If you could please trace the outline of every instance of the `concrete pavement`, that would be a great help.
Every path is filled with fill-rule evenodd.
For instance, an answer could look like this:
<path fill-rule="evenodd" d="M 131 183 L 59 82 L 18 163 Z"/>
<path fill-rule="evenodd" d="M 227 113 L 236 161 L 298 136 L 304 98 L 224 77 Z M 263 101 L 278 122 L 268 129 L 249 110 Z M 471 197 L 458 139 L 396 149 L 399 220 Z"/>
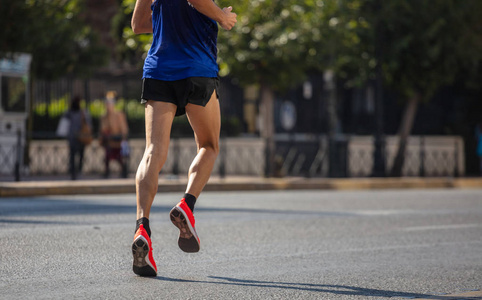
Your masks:
<path fill-rule="evenodd" d="M 275 178 L 249 177 L 229 176 L 225 178 L 212 177 L 204 191 L 244 191 L 309 189 L 318 190 L 356 190 L 389 189 L 459 188 L 482 188 L 482 177 L 474 178 L 427 178 L 413 177 L 391 178 L 346 178 L 340 179 L 318 178 L 303 178 L 297 177 Z M 71 181 L 67 180 L 49 180 L 14 182 L 0 182 L 0 197 L 21 197 L 30 196 L 53 195 L 98 194 L 112 194 L 135 193 L 135 178 L 125 179 L 91 179 Z M 177 192 L 185 190 L 186 182 L 185 176 L 181 179 L 164 176 L 159 179 L 159 192 Z"/>

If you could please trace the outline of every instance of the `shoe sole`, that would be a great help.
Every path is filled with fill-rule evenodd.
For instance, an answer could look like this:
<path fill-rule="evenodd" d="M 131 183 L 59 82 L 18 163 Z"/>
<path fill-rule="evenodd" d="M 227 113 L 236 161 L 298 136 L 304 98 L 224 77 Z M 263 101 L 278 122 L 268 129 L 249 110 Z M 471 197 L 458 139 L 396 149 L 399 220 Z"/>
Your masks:
<path fill-rule="evenodd" d="M 134 273 L 140 276 L 152 277 L 158 275 L 154 268 L 150 265 L 148 257 L 149 253 L 149 249 L 148 242 L 141 235 L 132 243 L 133 265 L 133 269 Z"/>
<path fill-rule="evenodd" d="M 178 240 L 178 244 L 180 249 L 185 252 L 192 253 L 199 252 L 200 248 L 197 235 L 194 229 L 190 227 L 187 221 L 187 217 L 182 209 L 176 206 L 171 210 L 170 215 L 171 222 L 180 230 L 180 232 Z"/>

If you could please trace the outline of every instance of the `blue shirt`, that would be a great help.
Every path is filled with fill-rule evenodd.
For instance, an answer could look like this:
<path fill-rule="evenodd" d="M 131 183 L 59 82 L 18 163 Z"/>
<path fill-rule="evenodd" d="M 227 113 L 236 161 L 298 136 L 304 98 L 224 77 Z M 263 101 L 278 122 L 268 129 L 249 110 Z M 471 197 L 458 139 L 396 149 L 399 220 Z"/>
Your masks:
<path fill-rule="evenodd" d="M 183 79 L 190 77 L 217 77 L 218 72 L 217 57 L 217 36 L 218 30 L 217 23 L 213 20 L 200 13 L 186 0 L 156 0 L 151 6 L 152 12 L 153 34 L 153 41 L 144 64 L 144 68 L 143 77 L 167 81 L 171 81 Z"/>

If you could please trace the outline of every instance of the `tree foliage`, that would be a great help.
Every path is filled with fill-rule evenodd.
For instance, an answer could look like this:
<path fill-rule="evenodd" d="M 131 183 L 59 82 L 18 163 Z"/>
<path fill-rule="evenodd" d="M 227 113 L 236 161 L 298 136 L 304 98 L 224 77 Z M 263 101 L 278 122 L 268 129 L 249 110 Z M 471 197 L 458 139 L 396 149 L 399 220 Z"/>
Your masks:
<path fill-rule="evenodd" d="M 456 77 L 474 68 L 482 58 L 482 30 L 480 20 L 480 16 L 482 12 L 482 2 L 472 0 L 466 1 L 448 0 L 428 1 L 412 1 L 411 6 L 401 2 L 393 3 L 388 7 L 385 21 L 387 50 L 387 61 L 386 66 L 387 82 L 401 92 L 410 97 L 415 94 L 421 94 L 423 98 L 428 99 L 443 85 L 452 84 Z M 399 16 L 396 22 L 390 21 L 394 16 Z M 392 45 L 389 49 L 387 45 Z"/>
<path fill-rule="evenodd" d="M 243 1 L 217 0 L 219 7 L 232 5 L 238 16 L 238 22 L 232 31 L 219 30 L 219 60 L 221 76 L 230 75 L 247 84 L 262 83 L 278 88 L 288 87 L 301 81 L 309 71 L 331 68 L 350 86 L 362 85 L 375 78 L 375 69 L 378 63 L 382 64 L 385 86 L 407 97 L 418 92 L 425 99 L 430 98 L 440 86 L 451 83 L 460 73 L 475 72 L 482 55 L 482 23 L 479 17 L 482 13 L 482 1 L 474 0 L 393 0 L 389 1 L 375 0 L 263 0 Z M 121 42 L 119 48 L 125 59 L 134 61 L 147 52 L 151 43 L 151 35 L 135 35 L 129 27 L 135 0 L 120 0 L 123 9 L 114 21 L 116 34 Z"/>
<path fill-rule="evenodd" d="M 10 53 L 19 52 L 31 53 L 33 57 L 31 69 L 34 76 L 39 78 L 52 79 L 70 73 L 80 76 L 87 76 L 95 69 L 105 63 L 107 54 L 106 49 L 99 45 L 97 36 L 90 27 L 86 26 L 82 20 L 83 4 L 82 0 L 29 0 L 25 1 L 3 1 L 0 7 L 0 28 L 0 56 L 5 56 Z"/>
<path fill-rule="evenodd" d="M 475 0 L 460 1 L 454 0 L 393 0 L 389 1 L 373 0 L 343 0 L 339 8 L 340 20 L 336 34 L 341 43 L 337 49 L 337 64 L 338 74 L 354 84 L 365 83 L 375 77 L 375 68 L 379 62 L 382 66 L 385 85 L 407 99 L 418 93 L 423 99 L 429 99 L 442 86 L 452 83 L 460 74 L 475 71 L 482 58 L 482 23 L 479 18 L 482 13 L 482 2 Z M 356 26 L 349 36 L 353 43 L 342 44 L 343 38 L 358 20 L 364 26 Z"/>
<path fill-rule="evenodd" d="M 117 42 L 116 52 L 120 60 L 133 65 L 138 65 L 142 63 L 150 48 L 152 41 L 152 34 L 135 34 L 131 27 L 131 21 L 136 1 L 137 0 L 118 0 L 119 2 L 120 10 L 113 20 L 113 35 Z"/>
<path fill-rule="evenodd" d="M 329 46 L 327 46 L 328 31 L 327 21 L 335 7 L 335 1 L 308 0 L 304 1 L 290 0 L 261 0 L 232 2 L 228 0 L 220 0 L 218 4 L 222 7 L 232 5 L 234 10 L 238 15 L 238 24 L 230 31 L 220 31 L 219 40 L 220 75 L 230 75 L 237 78 L 244 84 L 261 83 L 275 89 L 283 89 L 294 85 L 305 79 L 309 71 L 322 69 L 326 64 L 326 57 L 329 53 Z"/>
<path fill-rule="evenodd" d="M 400 139 L 396 157 L 391 172 L 391 176 L 400 176 L 403 167 L 407 140 L 411 130 L 419 102 L 429 100 L 441 87 L 453 84 L 459 78 L 471 79 L 482 63 L 482 24 L 480 17 L 482 10 L 482 2 L 475 0 L 460 1 L 454 0 L 393 0 L 389 1 L 375 0 L 344 0 L 340 6 L 340 14 L 345 16 L 345 22 L 340 23 L 341 27 L 337 34 L 341 37 L 352 20 L 363 18 L 368 25 L 353 31 L 358 47 L 343 44 L 338 49 L 337 69 L 339 75 L 346 78 L 348 83 L 364 84 L 378 76 L 375 69 L 380 68 L 385 87 L 399 95 L 406 101 L 406 109 L 399 128 Z"/>

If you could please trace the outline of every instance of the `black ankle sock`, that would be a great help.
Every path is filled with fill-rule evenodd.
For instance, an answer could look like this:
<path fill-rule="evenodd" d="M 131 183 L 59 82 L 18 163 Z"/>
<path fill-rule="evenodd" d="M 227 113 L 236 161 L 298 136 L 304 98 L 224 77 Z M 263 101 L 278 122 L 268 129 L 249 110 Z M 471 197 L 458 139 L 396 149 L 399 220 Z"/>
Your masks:
<path fill-rule="evenodd" d="M 196 202 L 196 197 L 190 194 L 186 193 L 187 194 L 184 194 L 185 201 L 188 206 L 191 210 L 192 212 L 194 211 L 194 207 Z"/>
<path fill-rule="evenodd" d="M 151 231 L 149 225 L 149 219 L 145 217 L 142 217 L 136 221 L 136 229 L 135 231 L 136 233 L 140 226 L 142 224 L 144 228 L 149 236 L 150 238 L 151 234 Z"/>

